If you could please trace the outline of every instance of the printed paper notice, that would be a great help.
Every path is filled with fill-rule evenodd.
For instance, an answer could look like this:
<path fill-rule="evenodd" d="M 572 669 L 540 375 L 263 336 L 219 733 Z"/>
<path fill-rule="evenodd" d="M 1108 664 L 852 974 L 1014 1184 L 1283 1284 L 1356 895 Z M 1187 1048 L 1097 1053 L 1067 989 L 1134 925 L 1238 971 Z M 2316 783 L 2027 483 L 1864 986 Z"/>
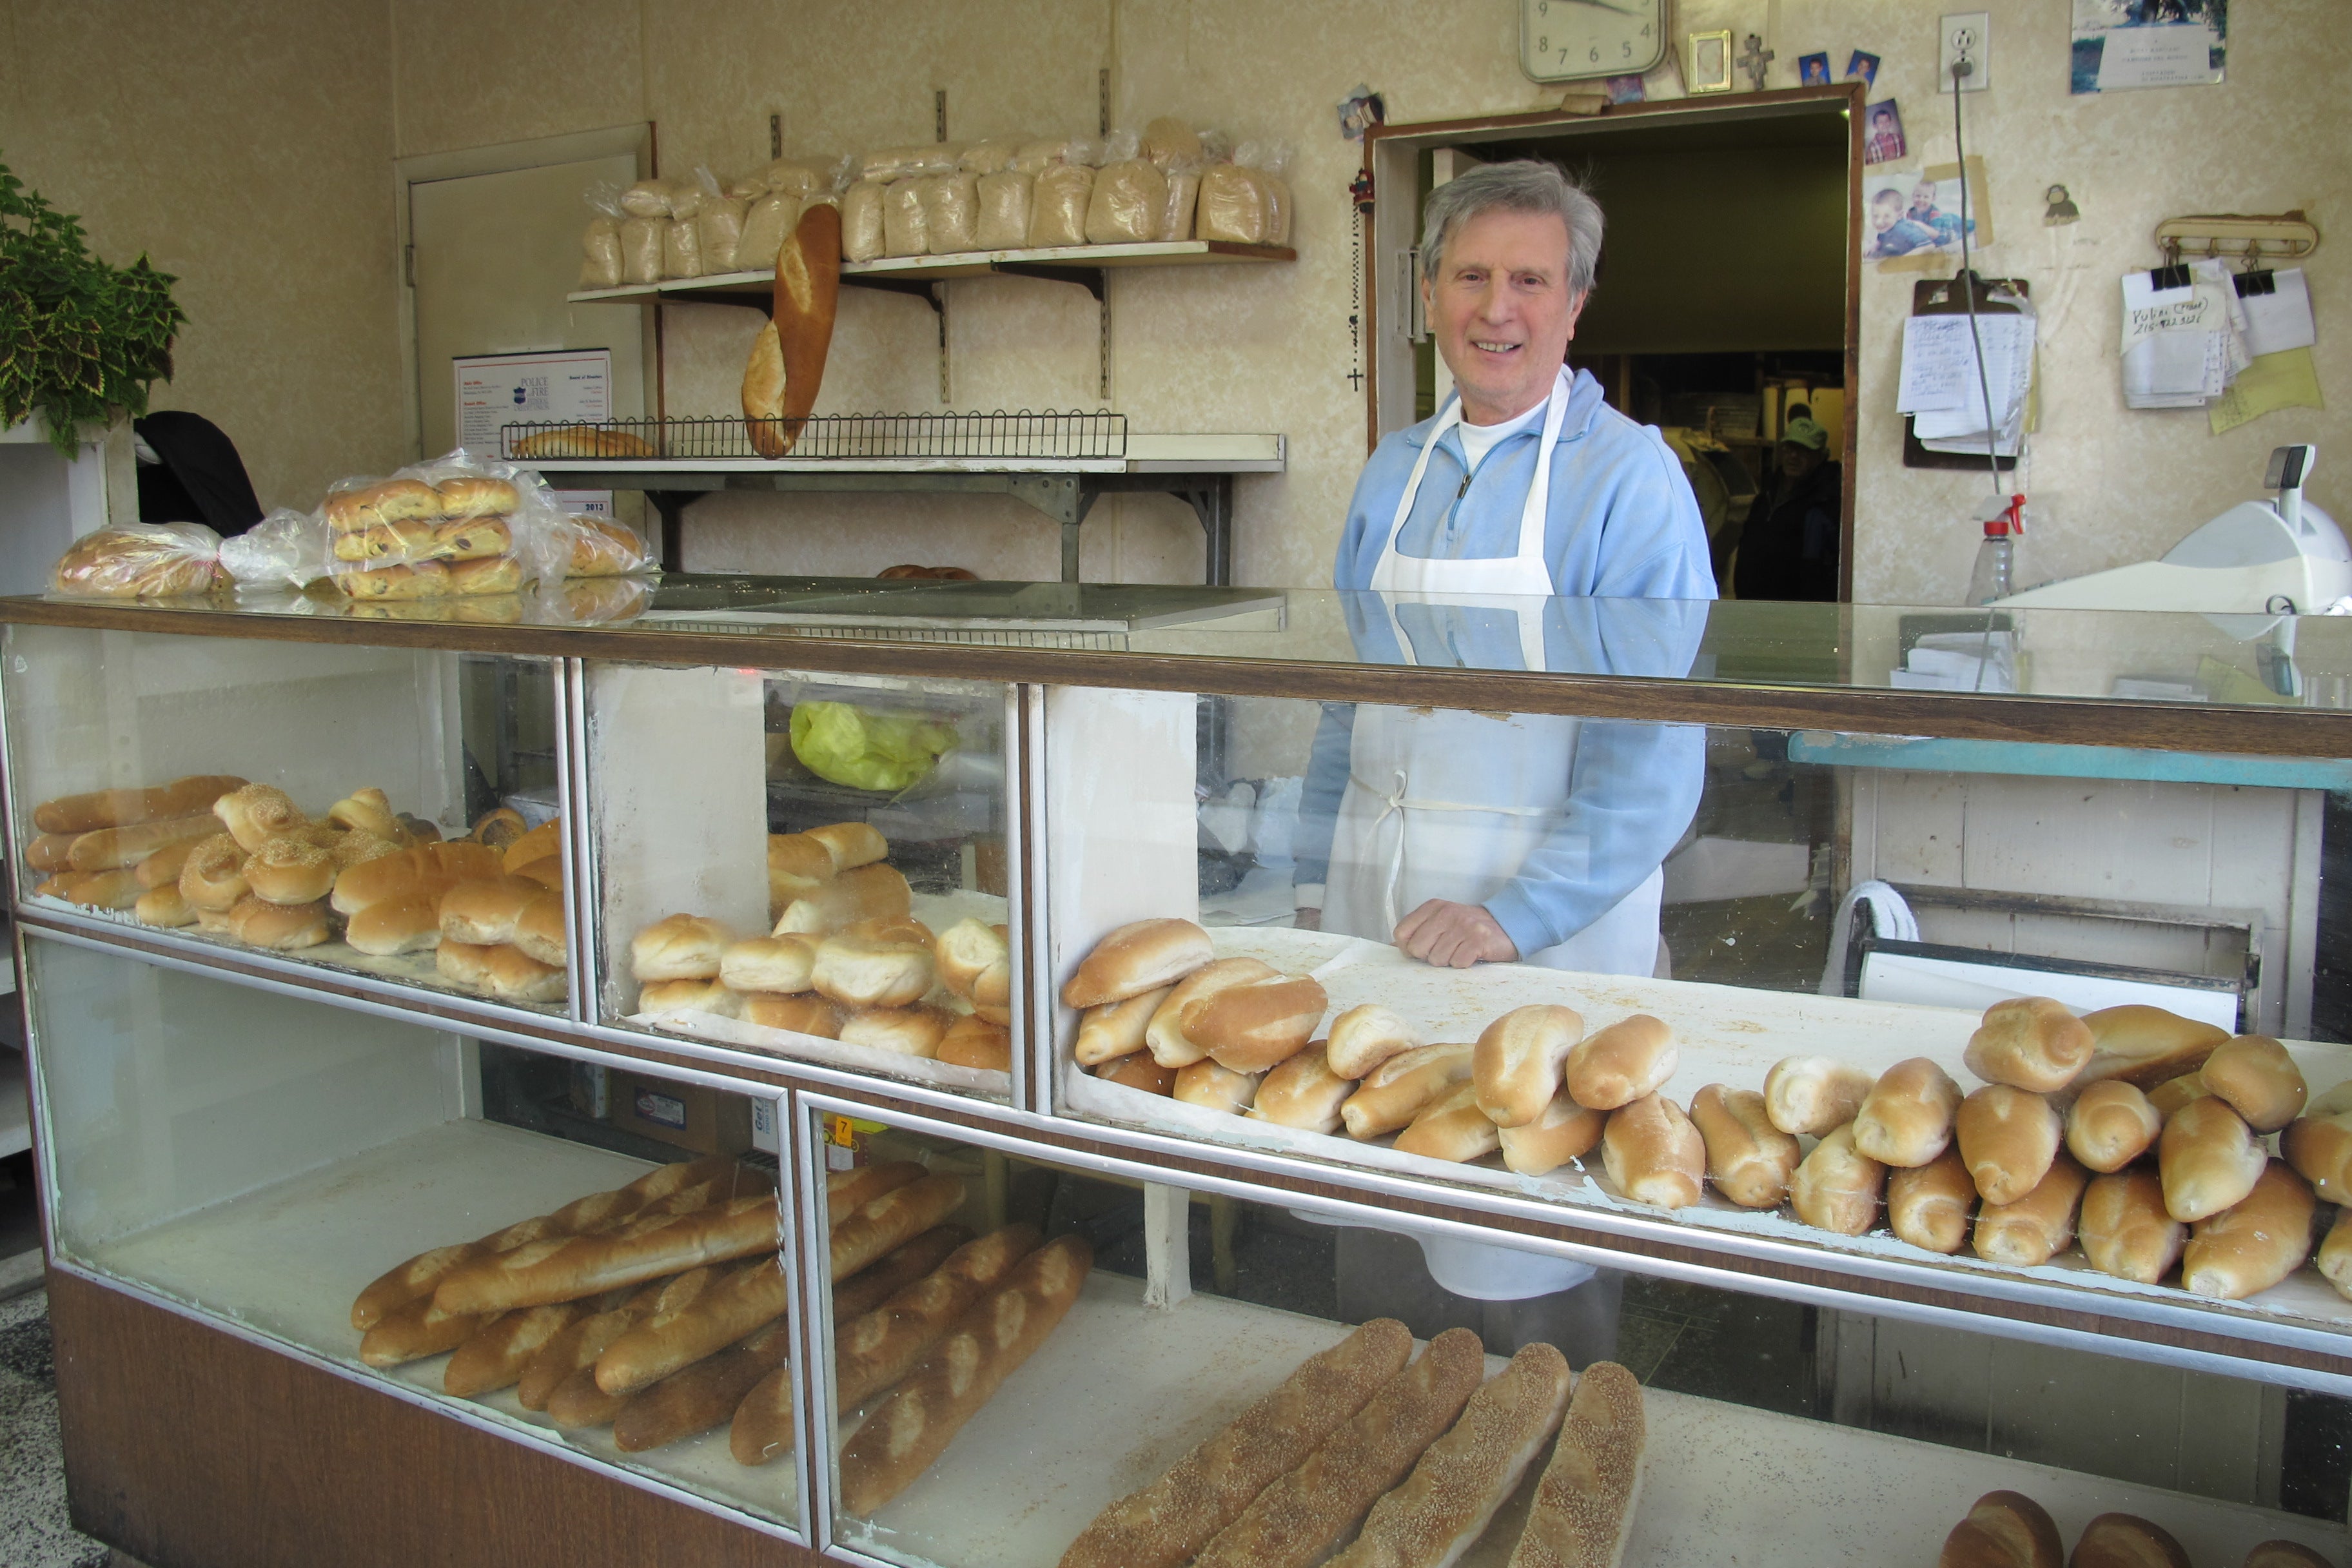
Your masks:
<path fill-rule="evenodd" d="M 2214 84 L 2223 81 L 2228 0 L 2166 0 L 2159 5 L 2146 0 L 2074 0 L 2071 89 L 2075 95 L 2128 89 Z"/>
<path fill-rule="evenodd" d="M 457 357 L 453 361 L 456 380 L 457 442 L 469 451 L 488 456 L 504 456 L 499 436 L 502 426 L 521 423 L 594 423 L 611 417 L 611 352 L 605 348 Z"/>

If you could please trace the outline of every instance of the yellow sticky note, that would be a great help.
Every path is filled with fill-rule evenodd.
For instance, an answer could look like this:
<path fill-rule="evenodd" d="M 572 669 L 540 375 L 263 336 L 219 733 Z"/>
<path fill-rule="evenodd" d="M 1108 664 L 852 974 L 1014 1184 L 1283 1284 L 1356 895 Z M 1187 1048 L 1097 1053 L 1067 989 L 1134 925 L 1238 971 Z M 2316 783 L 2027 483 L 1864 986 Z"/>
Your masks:
<path fill-rule="evenodd" d="M 2223 395 L 2208 405 L 2210 433 L 2219 435 L 2268 413 L 2289 407 L 2324 407 L 2311 346 L 2306 346 L 2255 357 Z"/>

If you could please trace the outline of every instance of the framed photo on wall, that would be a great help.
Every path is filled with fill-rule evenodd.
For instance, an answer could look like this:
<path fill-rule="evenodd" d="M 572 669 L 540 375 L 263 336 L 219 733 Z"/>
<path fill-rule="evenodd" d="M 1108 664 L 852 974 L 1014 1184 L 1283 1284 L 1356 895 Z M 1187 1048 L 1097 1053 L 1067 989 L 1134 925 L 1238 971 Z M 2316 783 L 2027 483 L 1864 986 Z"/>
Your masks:
<path fill-rule="evenodd" d="M 1727 92 L 1731 89 L 1733 68 L 1731 29 L 1717 29 L 1687 35 L 1687 92 L 1696 95 Z"/>

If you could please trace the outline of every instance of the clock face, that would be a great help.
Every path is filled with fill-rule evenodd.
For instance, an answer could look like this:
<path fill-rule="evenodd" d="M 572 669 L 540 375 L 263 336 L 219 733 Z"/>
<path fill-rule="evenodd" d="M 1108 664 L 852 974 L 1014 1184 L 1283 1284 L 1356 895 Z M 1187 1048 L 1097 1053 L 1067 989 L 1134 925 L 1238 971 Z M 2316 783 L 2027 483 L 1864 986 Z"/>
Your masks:
<path fill-rule="evenodd" d="M 1666 0 L 1519 0 L 1521 66 L 1528 76 L 1541 82 L 1643 73 L 1659 64 L 1667 48 Z"/>

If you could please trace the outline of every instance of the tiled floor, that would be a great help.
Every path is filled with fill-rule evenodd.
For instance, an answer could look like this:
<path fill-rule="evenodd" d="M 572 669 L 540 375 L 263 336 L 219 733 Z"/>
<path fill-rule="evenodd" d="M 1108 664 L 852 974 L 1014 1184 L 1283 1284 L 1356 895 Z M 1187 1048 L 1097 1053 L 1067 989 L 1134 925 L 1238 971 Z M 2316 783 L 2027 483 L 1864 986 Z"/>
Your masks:
<path fill-rule="evenodd" d="M 12 1568 L 117 1568 L 124 1563 L 101 1544 L 74 1531 L 68 1521 L 46 1293 L 37 1290 L 0 1303 L 0 1560 Z"/>

